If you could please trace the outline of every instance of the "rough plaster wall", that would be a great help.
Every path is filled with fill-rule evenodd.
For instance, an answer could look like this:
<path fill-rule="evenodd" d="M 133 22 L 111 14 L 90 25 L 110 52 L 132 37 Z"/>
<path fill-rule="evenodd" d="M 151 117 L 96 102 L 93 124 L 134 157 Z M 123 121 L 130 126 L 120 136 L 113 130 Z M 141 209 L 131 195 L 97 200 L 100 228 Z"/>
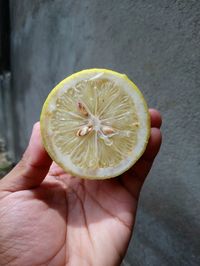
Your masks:
<path fill-rule="evenodd" d="M 198 0 L 183 1 L 162 0 L 149 1 L 139 0 L 111 1 L 106 0 L 96 1 L 89 0 L 79 1 L 39 1 L 11 0 L 11 6 L 12 50 L 13 100 L 15 111 L 15 129 L 17 158 L 27 144 L 33 123 L 38 120 L 42 104 L 45 98 L 54 85 L 69 74 L 85 68 L 100 67 L 110 68 L 128 74 L 142 90 L 150 106 L 158 108 L 163 116 L 163 144 L 160 154 L 142 191 L 134 234 L 124 264 L 136 266 L 141 265 L 159 266 L 172 265 L 200 265 L 200 174 L 200 144 L 199 140 L 200 130 L 199 120 L 200 84 L 199 72 L 200 68 L 200 4 Z"/>

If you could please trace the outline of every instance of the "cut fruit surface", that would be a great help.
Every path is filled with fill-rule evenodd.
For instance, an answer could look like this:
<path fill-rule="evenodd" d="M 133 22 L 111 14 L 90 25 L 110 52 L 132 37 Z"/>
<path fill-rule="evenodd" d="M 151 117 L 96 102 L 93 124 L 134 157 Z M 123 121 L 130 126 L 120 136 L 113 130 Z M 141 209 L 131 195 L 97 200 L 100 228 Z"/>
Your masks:
<path fill-rule="evenodd" d="M 42 111 L 40 120 L 41 124 L 41 133 L 44 145 L 51 158 L 66 171 L 78 176 L 85 178 L 96 179 L 103 179 L 118 176 L 130 168 L 142 155 L 147 145 L 150 133 L 150 120 L 147 106 L 142 94 L 133 82 L 128 79 L 126 75 L 106 69 L 87 69 L 74 74 L 68 77 L 61 82 L 51 91 L 44 104 Z"/>

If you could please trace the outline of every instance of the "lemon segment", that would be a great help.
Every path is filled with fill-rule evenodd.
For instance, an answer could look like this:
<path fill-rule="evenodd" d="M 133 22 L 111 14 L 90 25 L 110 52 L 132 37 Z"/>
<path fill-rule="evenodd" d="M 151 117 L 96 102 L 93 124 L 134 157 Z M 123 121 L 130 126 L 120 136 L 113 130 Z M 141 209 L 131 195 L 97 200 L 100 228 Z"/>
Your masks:
<path fill-rule="evenodd" d="M 61 82 L 51 91 L 44 104 L 41 114 L 41 133 L 44 145 L 51 158 L 66 171 L 78 176 L 85 178 L 96 179 L 102 179 L 114 177 L 120 175 L 132 166 L 142 155 L 147 145 L 150 133 L 150 120 L 147 105 L 142 94 L 133 82 L 128 79 L 126 75 L 106 69 L 87 69 L 74 74 L 68 77 Z"/>

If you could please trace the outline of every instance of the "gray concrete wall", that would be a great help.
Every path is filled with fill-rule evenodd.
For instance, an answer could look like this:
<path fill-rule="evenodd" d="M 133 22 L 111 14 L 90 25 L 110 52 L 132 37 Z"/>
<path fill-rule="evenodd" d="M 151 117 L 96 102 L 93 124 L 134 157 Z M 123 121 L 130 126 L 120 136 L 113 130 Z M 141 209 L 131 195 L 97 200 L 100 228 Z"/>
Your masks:
<path fill-rule="evenodd" d="M 11 12 L 11 45 L 13 102 L 14 106 L 15 148 L 17 159 L 21 156 L 22 152 L 27 144 L 33 123 L 38 120 L 43 102 L 50 90 L 64 77 L 78 70 L 94 67 L 110 68 L 127 74 L 142 90 L 150 107 L 158 108 L 163 116 L 163 146 L 142 192 L 134 234 L 125 260 L 124 265 L 160 266 L 171 265 L 189 266 L 200 265 L 200 164 L 200 144 L 199 140 L 200 130 L 199 120 L 200 110 L 200 78 L 199 74 L 200 66 L 200 2 L 196 0 L 156 0 L 152 1 L 136 0 L 115 1 L 109 0 L 95 1 L 91 0 L 77 1 L 23 0 L 17 1 L 11 0 L 10 4 Z"/>
<path fill-rule="evenodd" d="M 10 80 L 11 76 L 9 72 L 0 73 L 0 178 L 4 176 L 13 166 L 14 156 L 13 152 L 14 148 L 13 128 L 12 119 L 11 95 Z"/>

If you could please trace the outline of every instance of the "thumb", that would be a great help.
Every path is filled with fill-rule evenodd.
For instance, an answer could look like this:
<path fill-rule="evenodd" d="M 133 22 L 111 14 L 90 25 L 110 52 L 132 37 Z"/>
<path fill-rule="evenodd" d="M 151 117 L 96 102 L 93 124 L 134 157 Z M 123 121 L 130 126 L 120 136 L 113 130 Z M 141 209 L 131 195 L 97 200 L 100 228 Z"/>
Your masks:
<path fill-rule="evenodd" d="M 12 192 L 22 190 L 30 189 L 39 186 L 44 179 L 48 171 L 52 161 L 43 147 L 40 132 L 40 125 L 38 121 L 34 126 L 28 147 L 25 152 L 21 160 L 10 173 L 9 173 L 1 180 L 0 185 L 0 190 L 4 190 Z"/>

